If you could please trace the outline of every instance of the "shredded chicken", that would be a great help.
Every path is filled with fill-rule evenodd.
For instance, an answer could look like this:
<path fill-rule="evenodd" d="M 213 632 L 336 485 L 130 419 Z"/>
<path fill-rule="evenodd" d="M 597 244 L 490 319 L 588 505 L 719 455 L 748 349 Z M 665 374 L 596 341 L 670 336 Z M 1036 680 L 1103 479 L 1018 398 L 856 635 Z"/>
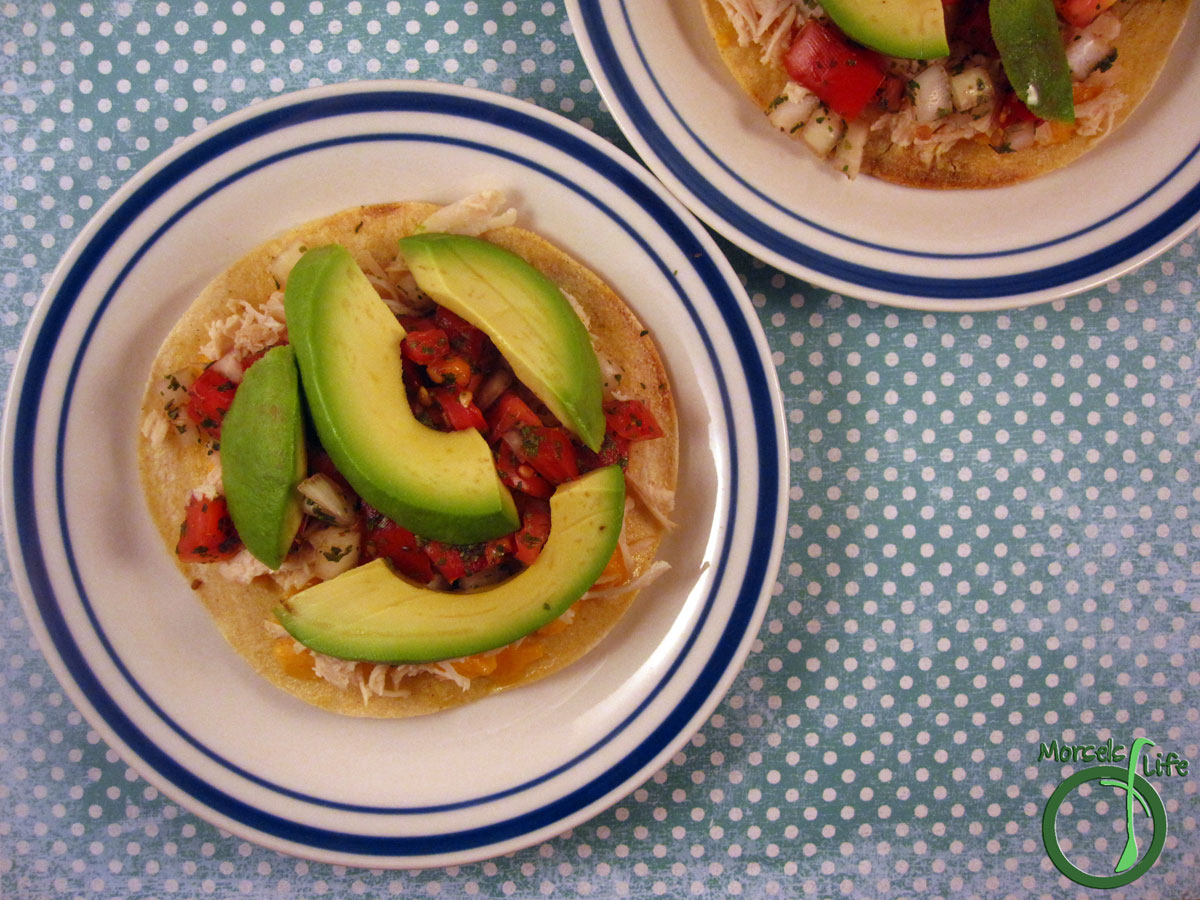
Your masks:
<path fill-rule="evenodd" d="M 800 12 L 800 8 L 794 0 L 720 0 L 738 36 L 739 45 L 745 47 L 756 43 L 761 49 L 760 62 L 770 63 L 778 59 L 784 50 L 784 45 Z M 811 11 L 814 7 L 805 7 Z"/>
<path fill-rule="evenodd" d="M 248 584 L 258 577 L 270 574 L 272 570 L 244 548 L 232 557 L 217 564 L 217 571 L 221 577 L 233 582 L 241 584 Z"/>
<path fill-rule="evenodd" d="M 940 119 L 935 129 L 917 122 L 914 110 L 911 106 L 906 106 L 898 112 L 882 116 L 874 122 L 871 129 L 889 131 L 892 142 L 903 147 L 918 146 L 923 160 L 928 164 L 959 141 L 974 139 L 980 135 L 986 135 L 992 130 L 992 116 L 975 116 L 968 113 L 955 113 Z"/>
<path fill-rule="evenodd" d="M 1116 115 L 1123 109 L 1128 97 L 1121 91 L 1113 86 L 1116 80 L 1113 70 L 1104 71 L 1096 70 L 1083 83 L 1083 93 L 1088 93 L 1093 88 L 1098 89 L 1097 95 L 1075 105 L 1076 133 L 1089 136 L 1107 133 L 1112 128 Z"/>
<path fill-rule="evenodd" d="M 490 190 L 470 195 L 446 206 L 433 213 L 422 223 L 420 230 L 426 232 L 441 232 L 476 236 L 495 228 L 512 225 L 516 220 L 516 208 L 503 208 L 507 198 L 502 191 Z"/>
<path fill-rule="evenodd" d="M 675 525 L 669 517 L 674 508 L 675 500 L 675 492 L 652 484 L 642 482 L 626 471 L 625 481 L 632 494 L 640 501 L 642 505 L 659 524 L 665 530 L 673 529 Z"/>
<path fill-rule="evenodd" d="M 585 310 L 576 298 L 567 291 L 563 290 L 561 292 L 578 316 L 591 337 L 591 327 L 590 318 Z M 593 335 L 592 337 L 592 344 L 596 343 Z"/>
<path fill-rule="evenodd" d="M 221 359 L 232 351 L 243 357 L 249 356 L 287 340 L 283 295 L 282 291 L 275 291 L 260 309 L 245 301 L 238 301 L 240 311 L 209 325 L 209 341 L 199 349 L 205 359 L 213 361 Z"/>
<path fill-rule="evenodd" d="M 168 417 L 161 409 L 155 409 L 143 417 L 140 428 L 141 435 L 148 440 L 153 447 L 160 446 L 169 432 L 170 424 Z"/>
<path fill-rule="evenodd" d="M 213 499 L 224 494 L 221 465 L 219 455 L 215 453 L 211 456 L 211 467 L 204 480 L 190 491 L 192 497 L 207 499 Z"/>
<path fill-rule="evenodd" d="M 470 688 L 471 679 L 462 675 L 453 664 L 462 660 L 444 660 L 430 663 L 410 664 L 370 664 L 336 658 L 313 650 L 293 639 L 292 649 L 313 659 L 315 675 L 340 689 L 348 689 L 353 685 L 359 689 L 365 705 L 373 697 L 390 697 L 407 696 L 409 692 L 402 685 L 406 679 L 425 673 L 456 684 L 462 691 Z M 263 625 L 268 634 L 276 638 L 290 638 L 289 634 L 277 621 L 265 620 Z"/>

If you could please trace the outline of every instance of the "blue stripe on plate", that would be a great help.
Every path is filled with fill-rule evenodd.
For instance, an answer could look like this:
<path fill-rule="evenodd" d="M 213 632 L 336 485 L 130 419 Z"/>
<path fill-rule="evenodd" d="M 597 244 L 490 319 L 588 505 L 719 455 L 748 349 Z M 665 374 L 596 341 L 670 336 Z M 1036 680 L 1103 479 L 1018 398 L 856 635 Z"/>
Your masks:
<path fill-rule="evenodd" d="M 43 323 L 30 349 L 28 369 L 17 399 L 13 455 L 14 508 L 20 549 L 36 603 L 55 648 L 82 693 L 116 735 L 154 771 L 201 804 L 248 827 L 293 843 L 334 851 L 382 857 L 442 854 L 500 843 L 548 826 L 596 801 L 651 762 L 675 737 L 711 694 L 754 617 L 761 581 L 754 578 L 769 568 L 781 474 L 775 456 L 781 439 L 771 408 L 769 384 L 752 335 L 720 272 L 688 228 L 627 164 L 618 163 L 577 136 L 531 114 L 470 97 L 412 89 L 333 96 L 270 108 L 197 144 L 154 174 L 112 213 L 66 275 L 58 293 L 50 299 Z M 753 404 L 761 498 L 750 551 L 750 565 L 731 617 L 703 673 L 674 710 L 649 737 L 602 776 L 527 814 L 483 827 L 423 839 L 349 835 L 298 824 L 261 811 L 203 781 L 168 757 L 128 718 L 89 669 L 68 628 L 54 596 L 39 534 L 32 490 L 35 427 L 41 390 L 61 328 L 97 264 L 138 216 L 196 167 L 266 133 L 306 121 L 355 113 L 380 111 L 449 115 L 486 121 L 569 151 L 650 213 L 689 257 L 730 327 L 753 397 L 768 401 Z M 63 535 L 72 575 L 92 625 L 120 672 L 162 720 L 198 749 L 239 776 L 293 798 L 329 808 L 390 815 L 427 813 L 476 805 L 530 787 L 570 767 L 612 740 L 643 711 L 640 707 L 603 740 L 557 771 L 501 794 L 439 807 L 401 808 L 351 806 L 297 794 L 268 783 L 230 764 L 169 720 L 131 676 L 103 634 L 85 593 L 67 533 Z M 207 197 L 250 172 L 296 154 L 335 144 L 369 140 L 444 140 L 511 158 L 565 184 L 559 175 L 511 154 L 457 140 L 390 133 L 360 136 L 297 148 L 259 162 L 211 187 L 175 213 L 137 252 L 107 292 L 90 324 L 74 361 L 58 433 L 58 512 L 66 522 L 61 465 L 70 396 L 83 354 L 101 316 L 123 279 L 156 239 Z M 606 211 L 654 258 L 644 240 L 597 198 L 570 184 L 581 197 Z M 661 261 L 656 259 L 698 325 L 697 313 Z M 732 528 L 721 553 L 716 585 L 723 578 Z M 722 387 L 723 412 L 728 422 L 732 414 L 730 399 Z M 736 498 L 738 463 L 734 456 L 732 495 Z M 695 630 L 674 665 L 691 649 Z M 713 599 L 711 593 L 703 611 L 707 619 Z M 655 690 L 656 695 L 671 677 L 669 672 Z M 711 343 L 705 349 L 716 363 Z"/>
<path fill-rule="evenodd" d="M 852 284 L 901 295 L 945 299 L 980 299 L 1031 294 L 1094 278 L 1168 240 L 1200 213 L 1200 184 L 1195 185 L 1155 219 L 1105 247 L 1054 266 L 1002 276 L 969 279 L 910 276 L 853 263 L 816 250 L 785 233 L 769 227 L 714 187 L 663 132 L 626 73 L 628 68 L 612 39 L 602 4 L 581 2 L 577 7 L 602 73 L 608 79 L 616 100 L 640 136 L 669 172 L 718 217 L 750 240 L 803 267 Z M 620 12 L 639 59 L 663 102 L 698 147 L 746 190 L 803 225 L 862 246 L 908 258 L 968 260 L 1032 252 L 1078 236 L 1089 229 L 1063 236 L 1058 240 L 994 254 L 943 254 L 909 251 L 868 242 L 827 229 L 785 207 L 753 188 L 703 143 L 679 113 L 655 79 L 651 65 L 631 23 L 626 0 L 620 0 Z M 1197 144 L 1168 175 L 1129 205 L 1090 227 L 1098 228 L 1129 213 L 1175 180 L 1200 152 Z"/>

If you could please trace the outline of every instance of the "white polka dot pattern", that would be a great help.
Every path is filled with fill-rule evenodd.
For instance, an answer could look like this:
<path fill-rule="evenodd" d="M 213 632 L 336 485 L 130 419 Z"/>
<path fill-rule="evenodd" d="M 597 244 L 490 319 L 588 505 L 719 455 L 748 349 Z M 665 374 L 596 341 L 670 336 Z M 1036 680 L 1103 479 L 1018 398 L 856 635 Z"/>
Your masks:
<path fill-rule="evenodd" d="M 571 833 L 496 861 L 424 872 L 354 870 L 290 859 L 225 834 L 171 804 L 108 749 L 59 690 L 26 626 L 6 567 L 0 606 L 0 896 L 17 898 L 210 896 L 643 897 L 1090 897 L 1055 871 L 1041 843 L 1044 800 L 1072 766 L 1037 760 L 1042 742 L 1095 743 L 1144 735 L 1200 766 L 1200 517 L 1195 238 L 1132 275 L 1080 297 L 1023 312 L 934 315 L 875 307 L 786 278 L 725 243 L 765 327 L 786 398 L 792 481 L 788 539 L 774 601 L 747 665 L 719 709 L 672 762 L 622 802 Z M 424 77 L 499 90 L 561 113 L 625 146 L 582 64 L 558 2 L 197 2 L 4 4 L 0 9 L 3 291 L 0 306 L 5 388 L 30 311 L 60 256 L 101 202 L 160 151 L 220 116 L 284 91 L 354 78 Z M 1171 824 L 1163 856 L 1148 875 L 1112 897 L 1176 898 L 1200 895 L 1195 775 L 1156 779 Z M 1075 845 L 1103 860 L 1120 844 L 1100 809 L 1081 806 L 1069 823 Z"/>

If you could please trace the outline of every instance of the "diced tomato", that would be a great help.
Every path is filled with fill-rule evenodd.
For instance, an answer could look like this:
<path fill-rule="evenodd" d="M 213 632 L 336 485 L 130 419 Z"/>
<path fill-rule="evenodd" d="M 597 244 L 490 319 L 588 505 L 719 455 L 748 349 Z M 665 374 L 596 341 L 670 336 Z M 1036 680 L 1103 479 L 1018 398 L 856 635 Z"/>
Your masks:
<path fill-rule="evenodd" d="M 230 558 L 239 551 L 241 544 L 228 511 L 227 503 L 223 497 L 211 498 L 192 496 L 187 503 L 184 521 L 181 525 L 176 551 L 181 560 L 188 562 L 214 562 Z"/>
<path fill-rule="evenodd" d="M 402 351 L 405 357 L 418 365 L 427 366 L 431 363 L 444 358 L 449 352 L 449 338 L 441 328 L 425 328 L 408 332 L 402 342 Z"/>
<path fill-rule="evenodd" d="M 454 545 L 432 540 L 422 541 L 422 549 L 433 566 L 448 581 L 452 583 L 465 576 L 472 575 L 513 558 L 516 550 L 515 535 L 509 534 L 489 541 L 465 545 Z"/>
<path fill-rule="evenodd" d="M 447 581 L 452 583 L 467 574 L 472 569 L 469 565 L 469 557 L 464 555 L 464 548 L 459 546 L 447 544 L 439 541 L 430 540 L 423 543 L 423 550 L 434 567 Z"/>
<path fill-rule="evenodd" d="M 503 483 L 512 489 L 534 497 L 547 498 L 553 494 L 554 487 L 537 473 L 530 464 L 519 461 L 512 448 L 501 440 L 497 450 L 496 467 Z"/>
<path fill-rule="evenodd" d="M 630 441 L 621 437 L 610 429 L 606 433 L 599 451 L 595 452 L 586 447 L 580 448 L 577 452 L 577 456 L 579 471 L 583 473 L 614 464 L 623 466 L 628 462 Z"/>
<path fill-rule="evenodd" d="M 526 565 L 532 564 L 538 557 L 550 532 L 551 524 L 550 510 L 548 501 L 535 499 L 530 499 L 524 502 L 522 510 L 522 524 L 514 537 L 515 548 L 514 553 L 517 559 Z"/>
<path fill-rule="evenodd" d="M 189 398 L 187 409 L 189 418 L 211 437 L 219 438 L 222 422 L 230 407 L 237 389 L 237 384 L 211 366 L 199 375 L 188 389 Z"/>
<path fill-rule="evenodd" d="M 664 433 L 652 413 L 644 403 L 638 400 L 613 401 L 604 408 L 608 428 L 619 436 L 633 442 L 662 437 Z"/>
<path fill-rule="evenodd" d="M 513 448 L 518 458 L 529 464 L 542 476 L 553 484 L 560 484 L 579 475 L 576 451 L 568 433 L 563 428 L 555 427 L 522 425 L 518 430 L 520 438 L 519 445 Z"/>
<path fill-rule="evenodd" d="M 541 420 L 515 390 L 507 390 L 489 408 L 486 415 L 489 438 L 493 442 L 497 440 L 506 432 L 519 425 L 542 425 Z"/>
<path fill-rule="evenodd" d="M 857 118 L 883 84 L 886 75 L 874 52 L 851 44 L 837 31 L 815 19 L 810 19 L 801 29 L 783 58 L 783 64 L 790 77 L 814 92 L 828 107 L 849 121 Z"/>
<path fill-rule="evenodd" d="M 434 398 L 445 415 L 447 423 L 452 430 L 460 430 L 474 428 L 484 431 L 487 427 L 486 419 L 476 405 L 468 398 L 469 394 L 456 387 L 450 386 L 431 390 L 430 394 Z"/>
<path fill-rule="evenodd" d="M 1090 24 L 1103 12 L 1112 6 L 1117 0 L 1055 0 L 1055 6 L 1060 16 L 1069 23 L 1078 28 L 1083 28 Z"/>
<path fill-rule="evenodd" d="M 439 306 L 434 317 L 437 326 L 447 334 L 452 351 L 465 357 L 474 368 L 482 370 L 489 368 L 494 352 L 494 347 L 486 334 L 450 310 Z"/>
<path fill-rule="evenodd" d="M 379 523 L 369 529 L 364 546 L 364 556 L 367 561 L 378 558 L 387 558 L 400 573 L 413 580 L 423 584 L 429 583 L 433 576 L 433 567 L 429 556 L 422 550 L 416 537 L 413 533 L 392 521 L 381 517 Z"/>
<path fill-rule="evenodd" d="M 497 565 L 513 557 L 515 553 L 515 538 L 512 533 L 486 542 L 484 549 L 484 561 L 488 567 Z"/>

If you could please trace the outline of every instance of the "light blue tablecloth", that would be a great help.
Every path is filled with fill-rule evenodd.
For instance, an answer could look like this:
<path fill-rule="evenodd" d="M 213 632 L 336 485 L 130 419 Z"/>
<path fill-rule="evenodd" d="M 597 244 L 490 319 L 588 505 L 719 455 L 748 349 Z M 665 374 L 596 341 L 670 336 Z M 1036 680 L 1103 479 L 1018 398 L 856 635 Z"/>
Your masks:
<path fill-rule="evenodd" d="M 1194 235 L 1138 272 L 1071 300 L 1008 313 L 929 314 L 876 307 L 786 277 L 722 242 L 758 310 L 784 388 L 791 447 L 791 506 L 783 566 L 760 638 L 727 698 L 682 752 L 634 794 L 572 832 L 496 861 L 417 873 L 352 870 L 289 858 L 226 835 L 163 798 L 102 743 L 64 696 L 34 644 L 6 568 L 0 594 L 0 897 L 564 897 L 1096 897 L 1057 872 L 1042 841 L 1045 803 L 1072 766 L 1039 758 L 1042 745 L 1157 742 L 1144 758 L 1172 752 L 1200 767 L 1200 462 L 1197 243 Z M 0 7 L 1 380 L 7 388 L 18 344 L 45 281 L 72 239 L 111 193 L 172 142 L 255 100 L 318 83 L 377 77 L 427 78 L 484 87 L 555 110 L 626 147 L 581 61 L 564 11 L 557 2 L 197 2 L 5 3 Z M 1162 855 L 1147 874 L 1111 897 L 1198 898 L 1197 771 L 1150 776 L 1170 822 Z M 1063 846 L 1101 872 L 1125 842 L 1122 789 L 1093 785 L 1093 799 L 1059 810 Z"/>

